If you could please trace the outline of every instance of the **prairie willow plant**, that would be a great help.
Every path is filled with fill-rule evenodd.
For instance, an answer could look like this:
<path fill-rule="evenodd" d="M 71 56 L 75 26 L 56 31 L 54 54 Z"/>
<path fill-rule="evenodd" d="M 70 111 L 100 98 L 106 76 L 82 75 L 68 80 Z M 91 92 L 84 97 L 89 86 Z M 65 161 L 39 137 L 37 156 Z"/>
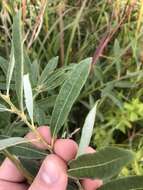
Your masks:
<path fill-rule="evenodd" d="M 61 68 L 57 68 L 58 61 L 58 57 L 51 58 L 41 73 L 39 77 L 37 77 L 37 63 L 31 63 L 24 47 L 22 34 L 21 11 L 19 11 L 13 18 L 11 50 L 10 60 L 8 61 L 1 57 L 1 61 L 4 65 L 3 70 L 6 75 L 6 91 L 2 90 L 0 94 L 1 99 L 0 110 L 2 112 L 6 112 L 16 118 L 16 121 L 24 123 L 31 130 L 35 133 L 37 137 L 36 141 L 40 141 L 46 145 L 47 150 L 43 151 L 33 147 L 31 142 L 21 137 L 13 137 L 3 136 L 0 141 L 0 148 L 1 154 L 9 158 L 23 174 L 29 183 L 31 184 L 39 169 L 41 160 L 45 158 L 46 155 L 53 152 L 54 139 L 66 130 L 66 124 L 69 113 L 74 103 L 79 96 L 82 89 L 86 82 L 90 72 L 92 60 L 91 58 L 87 58 L 81 61 L 77 64 L 69 64 Z M 89 178 L 93 179 L 98 178 L 102 179 L 105 183 L 99 190 L 107 190 L 109 189 L 120 190 L 143 189 L 143 176 L 131 176 L 124 178 L 119 178 L 118 175 L 123 168 L 135 160 L 135 156 L 132 151 L 115 147 L 106 147 L 100 150 L 95 153 L 89 154 L 84 153 L 85 148 L 89 145 L 91 139 L 98 103 L 97 101 L 86 117 L 83 127 L 78 151 L 76 158 L 68 163 L 68 172 L 69 180 L 68 189 L 81 189 L 79 180 L 85 178 Z M 38 98 L 41 94 L 47 91 L 55 91 L 60 85 L 60 90 L 58 95 L 46 98 L 49 102 L 48 106 L 50 107 L 50 98 L 55 99 L 50 120 L 49 122 L 52 134 L 52 143 L 48 145 L 45 140 L 39 133 L 36 127 L 37 122 L 39 125 L 41 121 L 37 114 L 44 115 L 41 108 L 39 112 L 38 106 L 40 102 Z M 13 94 L 17 96 L 17 100 L 16 101 L 12 99 Z M 6 73 L 5 71 L 5 66 L 9 67 Z"/>

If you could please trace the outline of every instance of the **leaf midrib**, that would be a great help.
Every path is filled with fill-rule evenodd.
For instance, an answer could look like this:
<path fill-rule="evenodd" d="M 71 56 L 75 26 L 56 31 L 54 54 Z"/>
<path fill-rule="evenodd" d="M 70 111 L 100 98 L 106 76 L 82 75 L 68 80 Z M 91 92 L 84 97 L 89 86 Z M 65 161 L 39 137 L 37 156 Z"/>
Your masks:
<path fill-rule="evenodd" d="M 63 107 L 65 107 L 65 106 L 70 95 L 73 89 L 73 88 L 78 80 L 81 78 L 81 75 L 78 79 L 77 77 L 77 81 L 76 79 L 74 83 L 72 86 L 71 90 L 70 90 L 65 102 Z M 58 118 L 54 129 L 53 136 L 55 136 L 57 125 L 59 120 L 61 116 L 62 111 L 61 111 Z M 82 69 L 79 75 L 83 72 L 83 69 Z M 74 71 L 76 68 L 73 70 Z M 70 77 L 71 79 L 71 76 Z M 63 109 L 62 108 L 62 110 L 63 110 Z"/>
<path fill-rule="evenodd" d="M 106 165 L 107 164 L 111 164 L 109 163 L 115 162 L 122 159 L 123 158 L 127 157 L 126 156 L 119 158 L 117 158 L 115 159 L 107 162 L 105 163 L 95 165 L 97 166 L 93 165 L 81 167 L 70 169 L 67 171 L 69 172 L 77 170 L 87 169 L 92 168 L 94 168 Z"/>
<path fill-rule="evenodd" d="M 21 140 L 21 141 L 10 144 L 7 146 L 2 145 L 4 146 L 0 146 L 0 151 L 1 151 L 5 149 L 19 144 L 28 143 L 28 140 L 25 139 Z M 19 140 L 20 140 L 20 139 L 19 138 Z"/>
<path fill-rule="evenodd" d="M 20 146 L 16 146 L 18 145 L 14 146 L 25 150 L 32 150 L 32 152 L 38 153 L 45 156 L 48 155 L 46 153 L 39 151 L 28 147 Z"/>

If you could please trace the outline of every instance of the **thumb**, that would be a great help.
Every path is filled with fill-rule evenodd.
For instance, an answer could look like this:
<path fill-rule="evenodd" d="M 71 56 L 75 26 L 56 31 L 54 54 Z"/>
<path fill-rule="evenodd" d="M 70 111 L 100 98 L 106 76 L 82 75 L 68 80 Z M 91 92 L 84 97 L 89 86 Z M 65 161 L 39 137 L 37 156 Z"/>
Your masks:
<path fill-rule="evenodd" d="M 62 160 L 57 156 L 53 154 L 52 154 L 48 156 L 47 157 L 44 161 L 35 179 L 29 189 L 30 190 L 58 190 L 66 190 L 67 184 L 67 172 L 66 174 L 67 167 L 63 160 Z"/>

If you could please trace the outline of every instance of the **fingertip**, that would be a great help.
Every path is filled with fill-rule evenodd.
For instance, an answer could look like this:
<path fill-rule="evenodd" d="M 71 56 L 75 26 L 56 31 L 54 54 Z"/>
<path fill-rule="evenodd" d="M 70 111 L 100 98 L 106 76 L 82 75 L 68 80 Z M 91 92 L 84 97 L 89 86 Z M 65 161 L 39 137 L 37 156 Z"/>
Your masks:
<path fill-rule="evenodd" d="M 54 150 L 55 154 L 56 154 L 61 157 L 61 158 L 67 162 L 71 160 L 72 159 L 74 159 L 77 153 L 78 147 L 77 143 L 74 141 L 70 139 L 60 139 L 56 140 L 56 141 L 54 145 Z"/>
<path fill-rule="evenodd" d="M 103 181 L 99 179 L 91 180 L 93 179 L 84 179 L 86 180 L 82 180 L 82 182 L 81 182 L 84 189 L 85 190 L 95 190 L 103 185 Z"/>
<path fill-rule="evenodd" d="M 89 148 L 88 146 L 85 150 L 86 153 L 95 153 L 96 152 L 94 148 L 93 150 L 93 148 L 89 146 Z"/>

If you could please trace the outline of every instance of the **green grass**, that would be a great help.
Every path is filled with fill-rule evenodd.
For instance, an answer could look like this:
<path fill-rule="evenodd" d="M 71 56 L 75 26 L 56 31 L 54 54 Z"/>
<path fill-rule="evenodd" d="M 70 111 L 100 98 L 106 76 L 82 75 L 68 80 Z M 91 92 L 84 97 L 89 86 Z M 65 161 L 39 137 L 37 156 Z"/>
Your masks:
<path fill-rule="evenodd" d="M 23 21 L 25 48 L 32 63 L 33 72 L 35 76 L 34 80 L 35 82 L 51 57 L 60 56 L 59 69 L 71 63 L 76 63 L 87 57 L 94 57 L 94 62 L 96 59 L 96 64 L 92 70 L 89 79 L 72 110 L 66 123 L 68 127 L 63 136 L 68 136 L 76 130 L 82 127 L 86 115 L 90 108 L 93 106 L 97 99 L 101 99 L 99 107 L 93 136 L 91 144 L 95 147 L 99 148 L 108 144 L 116 144 L 120 146 L 128 147 L 134 150 L 139 154 L 142 153 L 143 140 L 142 136 L 143 118 L 142 110 L 143 92 L 142 88 L 143 78 L 143 54 L 142 49 L 143 35 L 142 31 L 143 27 L 142 23 L 143 15 L 142 13 L 143 5 L 142 1 L 112 0 L 98 0 L 80 1 L 75 0 L 65 1 L 49 1 L 46 7 L 43 15 L 40 15 L 43 9 L 40 0 L 33 4 L 28 1 L 26 7 L 26 11 Z M 20 5 L 19 1 L 11 1 L 7 3 L 1 0 L 0 5 L 1 12 L 0 23 L 0 56 L 9 61 L 11 41 L 11 34 L 12 18 L 16 10 Z M 39 115 L 37 125 L 48 124 L 51 116 L 51 111 L 53 107 L 55 99 L 51 97 L 56 97 L 59 91 L 59 85 L 56 89 L 37 93 L 36 100 L 38 105 Z M 15 136 L 23 136 L 28 130 L 21 120 L 9 114 L 0 113 L 0 132 L 2 135 Z M 6 78 L 3 71 L 5 67 L 0 60 L 1 71 L 0 72 L 0 90 L 5 91 Z M 140 154 L 131 172 L 137 174 L 143 174 L 141 161 L 142 157 Z M 34 29 L 42 24 L 37 33 L 35 38 L 31 43 L 29 43 L 32 38 Z M 12 81 L 11 88 L 12 100 L 16 103 L 15 93 L 13 96 L 13 87 L 14 81 Z M 73 138 L 79 141 L 80 133 L 81 130 L 74 134 Z M 105 37 L 107 43 L 101 43 Z M 45 105 L 49 97 L 50 99 L 49 104 Z M 34 83 L 32 89 L 37 89 Z M 41 20 L 38 22 L 38 14 Z M 128 109 L 124 106 L 128 104 Z M 128 10 L 127 5 L 131 6 Z M 131 4 L 136 1 L 136 4 Z M 42 103 L 38 104 L 41 100 Z M 130 105 L 132 110 L 129 109 Z"/>

